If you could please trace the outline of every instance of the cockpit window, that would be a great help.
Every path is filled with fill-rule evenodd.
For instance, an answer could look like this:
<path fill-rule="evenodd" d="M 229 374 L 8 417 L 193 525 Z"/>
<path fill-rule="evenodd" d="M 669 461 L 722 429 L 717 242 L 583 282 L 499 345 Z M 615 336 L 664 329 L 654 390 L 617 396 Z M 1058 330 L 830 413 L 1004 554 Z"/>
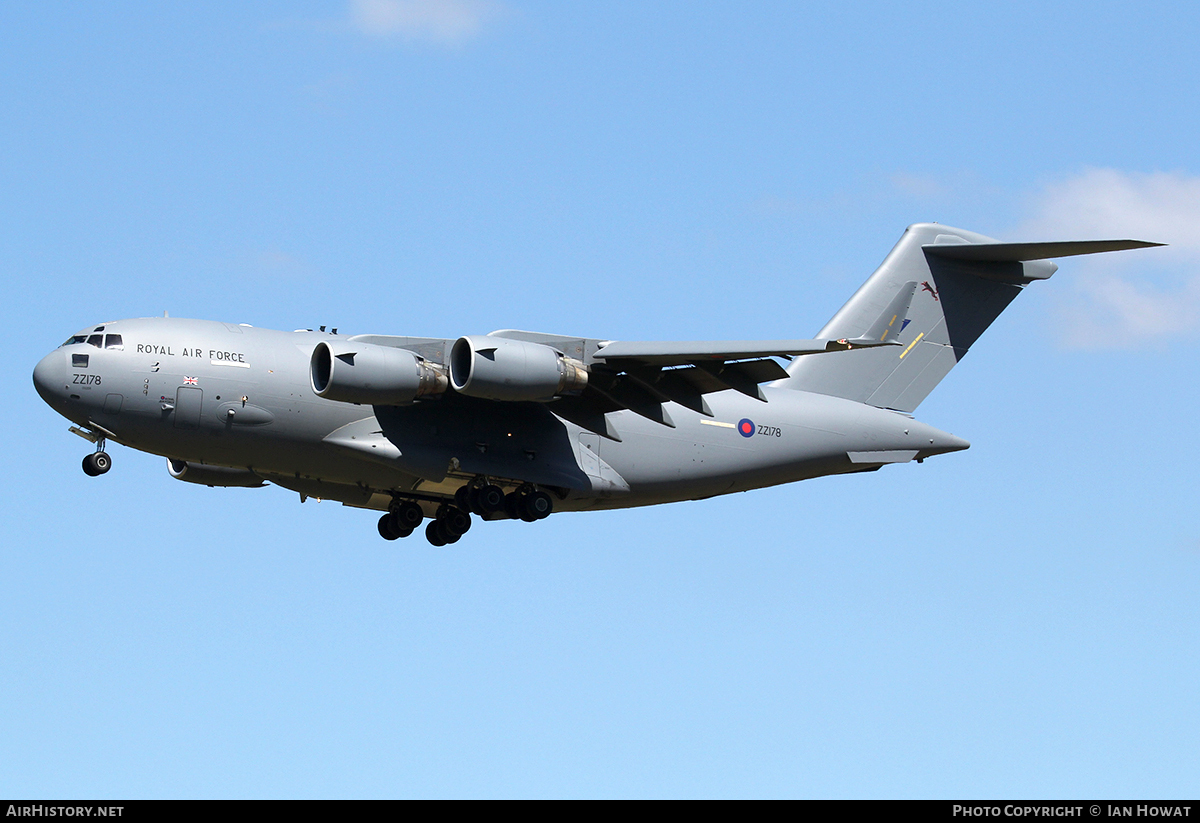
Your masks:
<path fill-rule="evenodd" d="M 111 350 L 123 350 L 123 345 L 122 336 L 118 334 L 107 334 L 104 348 Z"/>
<path fill-rule="evenodd" d="M 94 328 L 93 332 L 102 332 L 105 330 L 105 326 L 101 325 Z"/>
<path fill-rule="evenodd" d="M 87 339 L 87 335 L 74 335 L 70 338 L 64 342 L 63 346 L 81 343 L 85 343 Z"/>
<path fill-rule="evenodd" d="M 98 348 L 103 348 L 103 335 L 99 334 L 92 334 L 87 338 L 87 343 Z"/>

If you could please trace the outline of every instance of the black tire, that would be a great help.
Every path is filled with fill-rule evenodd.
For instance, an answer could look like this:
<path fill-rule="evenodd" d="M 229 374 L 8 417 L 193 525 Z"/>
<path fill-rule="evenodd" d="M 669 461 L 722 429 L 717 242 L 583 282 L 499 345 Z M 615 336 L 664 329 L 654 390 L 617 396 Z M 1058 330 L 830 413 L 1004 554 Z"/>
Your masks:
<path fill-rule="evenodd" d="M 553 510 L 553 502 L 549 495 L 541 491 L 536 491 L 527 495 L 522 502 L 522 519 L 531 522 L 542 519 L 550 515 Z"/>
<path fill-rule="evenodd" d="M 438 521 L 442 527 L 447 538 L 459 537 L 466 533 L 471 528 L 471 518 L 468 513 L 456 507 L 447 507 Z"/>
<path fill-rule="evenodd" d="M 92 455 L 92 462 L 97 474 L 104 474 L 110 470 L 112 463 L 111 457 L 105 451 L 98 451 Z"/>
<path fill-rule="evenodd" d="M 455 505 L 459 508 L 465 511 L 470 511 L 470 498 L 469 494 L 470 490 L 469 486 L 464 485 L 456 491 L 454 497 Z"/>
<path fill-rule="evenodd" d="M 469 488 L 467 496 L 468 502 L 468 506 L 466 510 L 482 517 L 487 513 L 483 508 L 480 493 L 480 488 L 476 487 Z"/>
<path fill-rule="evenodd" d="M 424 514 L 423 510 L 419 504 L 411 501 L 409 501 L 400 505 L 393 514 L 395 524 L 400 528 L 404 528 L 408 529 L 410 533 L 421 524 L 424 519 Z"/>
<path fill-rule="evenodd" d="M 406 524 L 394 512 L 388 514 L 391 531 L 400 538 L 404 538 L 409 536 L 414 532 L 414 527 Z"/>
<path fill-rule="evenodd" d="M 431 520 L 425 531 L 426 537 L 430 544 L 436 547 L 446 546 L 447 542 L 440 526 L 440 521 L 436 520 Z"/>
<path fill-rule="evenodd" d="M 518 492 L 513 492 L 505 496 L 504 503 L 504 510 L 511 519 L 521 519 L 521 507 L 522 495 Z"/>
<path fill-rule="evenodd" d="M 82 468 L 85 474 L 91 477 L 98 476 L 99 472 L 95 468 L 93 462 L 94 454 L 89 454 L 84 457 L 82 463 Z"/>
<path fill-rule="evenodd" d="M 478 494 L 479 507 L 483 510 L 483 514 L 489 514 L 500 511 L 504 508 L 505 500 L 505 494 L 502 488 L 493 484 L 489 484 L 480 488 Z"/>
<path fill-rule="evenodd" d="M 437 534 L 441 539 L 444 545 L 450 545 L 455 543 L 460 539 L 462 535 L 451 532 L 448 528 L 445 520 L 435 521 Z"/>
<path fill-rule="evenodd" d="M 401 535 L 394 531 L 392 517 L 390 514 L 385 514 L 378 520 L 378 529 L 380 536 L 389 541 L 398 539 Z"/>

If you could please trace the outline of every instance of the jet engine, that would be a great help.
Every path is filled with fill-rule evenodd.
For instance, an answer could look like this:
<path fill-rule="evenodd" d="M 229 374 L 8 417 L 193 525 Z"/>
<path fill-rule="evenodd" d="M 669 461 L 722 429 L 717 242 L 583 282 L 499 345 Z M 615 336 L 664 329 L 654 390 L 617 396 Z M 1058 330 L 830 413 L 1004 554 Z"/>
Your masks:
<path fill-rule="evenodd" d="M 168 458 L 168 470 L 171 476 L 183 481 L 215 487 L 260 487 L 266 485 L 264 480 L 247 469 L 197 464 Z"/>
<path fill-rule="evenodd" d="M 310 378 L 313 391 L 317 396 L 336 401 L 375 405 L 401 405 L 410 403 L 419 397 L 442 393 L 446 390 L 447 378 L 443 372 L 414 353 L 405 349 L 348 341 L 321 341 L 314 349 L 310 363 Z"/>
<path fill-rule="evenodd" d="M 450 384 L 457 392 L 472 397 L 504 401 L 549 401 L 560 395 L 579 394 L 586 388 L 588 380 L 587 366 L 546 345 L 491 336 L 464 336 L 453 344 L 450 360 Z"/>

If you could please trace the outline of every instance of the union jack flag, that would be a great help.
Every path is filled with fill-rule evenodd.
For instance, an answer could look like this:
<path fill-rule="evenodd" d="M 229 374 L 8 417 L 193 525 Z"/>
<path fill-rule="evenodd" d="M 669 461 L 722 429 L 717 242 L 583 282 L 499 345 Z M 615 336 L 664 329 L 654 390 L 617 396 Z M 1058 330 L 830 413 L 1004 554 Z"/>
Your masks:
<path fill-rule="evenodd" d="M 184 384 L 189 385 L 198 385 L 198 378 L 196 377 L 184 376 Z"/>

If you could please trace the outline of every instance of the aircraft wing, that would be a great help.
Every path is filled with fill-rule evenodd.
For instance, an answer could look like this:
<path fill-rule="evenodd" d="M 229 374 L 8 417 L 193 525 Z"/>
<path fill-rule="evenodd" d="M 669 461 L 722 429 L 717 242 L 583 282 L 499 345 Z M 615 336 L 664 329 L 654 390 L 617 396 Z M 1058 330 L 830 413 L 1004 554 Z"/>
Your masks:
<path fill-rule="evenodd" d="M 731 389 L 766 403 L 760 384 L 789 377 L 777 360 L 837 351 L 895 345 L 917 286 L 915 280 L 904 283 L 863 335 L 849 339 L 654 342 L 593 340 L 512 330 L 495 331 L 490 336 L 543 344 L 587 366 L 586 388 L 579 395 L 560 397 L 552 405 L 552 412 L 578 425 L 615 440 L 621 439 L 605 417 L 609 411 L 628 410 L 667 427 L 675 427 L 665 404 L 672 402 L 711 417 L 704 395 Z M 411 350 L 436 364 L 447 365 L 453 340 L 370 335 L 357 335 L 348 340 Z"/>
<path fill-rule="evenodd" d="M 588 384 L 581 396 L 560 398 L 553 403 L 552 410 L 561 417 L 614 440 L 620 439 L 604 415 L 624 408 L 667 427 L 675 427 L 665 406 L 670 401 L 710 417 L 712 413 L 704 399 L 706 394 L 732 389 L 766 403 L 760 384 L 786 378 L 788 374 L 776 359 L 891 345 L 902 327 L 917 285 L 915 281 L 905 283 L 863 335 L 852 339 L 773 340 L 765 341 L 575 341 L 570 338 L 506 330 L 494 335 L 544 343 L 565 349 L 576 343 L 575 350 L 587 352 Z"/>
<path fill-rule="evenodd" d="M 827 340 L 775 340 L 769 341 L 684 341 L 658 342 L 614 341 L 601 346 L 594 356 L 609 364 L 629 364 L 650 365 L 666 367 L 715 361 L 743 360 L 770 357 L 788 357 L 826 351 Z"/>
<path fill-rule="evenodd" d="M 609 365 L 630 364 L 664 367 L 779 357 L 790 357 L 857 348 L 895 344 L 894 339 L 903 323 L 917 284 L 911 280 L 902 287 L 863 335 L 857 338 L 836 340 L 827 339 L 754 341 L 715 341 L 649 342 L 617 341 L 602 343 L 593 356 Z"/>

